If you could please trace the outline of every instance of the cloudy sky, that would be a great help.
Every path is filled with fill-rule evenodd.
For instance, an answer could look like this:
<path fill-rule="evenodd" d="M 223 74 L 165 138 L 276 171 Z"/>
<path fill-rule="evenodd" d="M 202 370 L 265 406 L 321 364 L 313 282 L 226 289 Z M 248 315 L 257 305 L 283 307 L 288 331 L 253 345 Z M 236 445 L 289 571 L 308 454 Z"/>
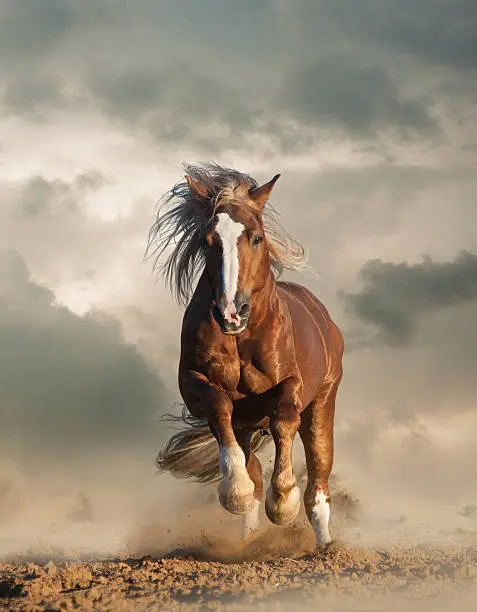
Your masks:
<path fill-rule="evenodd" d="M 147 466 L 164 432 L 154 423 L 177 396 L 176 376 L 181 313 L 142 255 L 157 199 L 180 178 L 182 161 L 212 160 L 245 171 L 263 182 L 282 172 L 272 198 L 286 228 L 305 244 L 321 280 L 302 278 L 323 300 L 346 336 L 345 372 L 337 413 L 336 468 L 357 491 L 372 495 L 374 482 L 393 482 L 422 499 L 437 495 L 444 481 L 449 495 L 473 500 L 476 466 L 468 461 L 476 432 L 477 288 L 477 13 L 473 0 L 333 0 L 202 0 L 105 0 L 100 3 L 90 0 L 14 0 L 0 5 L 0 398 L 2 459 L 32 470 L 31 453 L 53 463 L 105 448 L 139 449 Z"/>

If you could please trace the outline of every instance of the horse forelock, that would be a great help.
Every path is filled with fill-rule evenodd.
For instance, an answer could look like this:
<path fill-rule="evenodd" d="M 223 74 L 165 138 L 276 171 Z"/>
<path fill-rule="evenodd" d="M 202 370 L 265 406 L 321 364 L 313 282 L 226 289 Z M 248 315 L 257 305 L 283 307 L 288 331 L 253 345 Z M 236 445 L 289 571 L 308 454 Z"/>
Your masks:
<path fill-rule="evenodd" d="M 192 295 L 194 281 L 205 265 L 206 242 L 205 238 L 217 213 L 226 206 L 243 207 L 261 217 L 270 254 L 271 265 L 276 277 L 280 276 L 284 269 L 299 270 L 307 267 L 305 251 L 302 246 L 284 230 L 280 223 L 277 211 L 268 203 L 261 212 L 249 195 L 250 190 L 258 187 L 257 181 L 247 174 L 212 163 L 204 163 L 199 165 L 184 164 L 184 171 L 202 191 L 208 193 L 207 197 L 201 197 L 192 189 L 188 181 L 177 182 L 160 200 L 155 221 L 150 230 L 146 256 L 154 258 L 154 268 L 159 267 L 167 283 L 179 302 L 185 305 Z M 168 252 L 164 262 L 160 263 L 161 257 Z"/>

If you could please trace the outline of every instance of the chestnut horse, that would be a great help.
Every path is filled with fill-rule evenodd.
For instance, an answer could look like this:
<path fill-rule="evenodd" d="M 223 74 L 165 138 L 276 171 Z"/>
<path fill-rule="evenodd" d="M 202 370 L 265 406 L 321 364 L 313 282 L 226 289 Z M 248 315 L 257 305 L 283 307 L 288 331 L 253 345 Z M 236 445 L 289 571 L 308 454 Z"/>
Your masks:
<path fill-rule="evenodd" d="M 258 516 L 263 490 L 261 466 L 256 454 L 264 430 L 269 431 L 275 444 L 275 462 L 270 486 L 266 492 L 265 507 L 268 518 L 279 526 L 293 522 L 299 512 L 300 496 L 292 465 L 292 444 L 298 431 L 304 445 L 308 476 L 304 505 L 320 548 L 329 544 L 330 492 L 328 482 L 333 460 L 333 426 L 336 396 L 342 373 L 343 338 L 321 302 L 305 287 L 289 282 L 279 282 L 275 279 L 283 269 L 298 269 L 305 264 L 303 248 L 284 232 L 268 200 L 279 175 L 261 187 L 248 175 L 212 164 L 198 166 L 186 166 L 186 180 L 175 185 L 166 195 L 150 233 L 148 247 L 158 259 L 167 251 L 163 269 L 167 282 L 181 302 L 188 303 L 183 319 L 179 371 L 179 388 L 186 407 L 182 418 L 188 427 L 173 436 L 157 460 L 158 466 L 178 476 L 208 482 L 221 475 L 218 491 L 220 503 L 230 512 L 244 516 L 243 531 L 245 540 L 258 526 Z M 193 292 L 193 283 L 201 275 Z"/>

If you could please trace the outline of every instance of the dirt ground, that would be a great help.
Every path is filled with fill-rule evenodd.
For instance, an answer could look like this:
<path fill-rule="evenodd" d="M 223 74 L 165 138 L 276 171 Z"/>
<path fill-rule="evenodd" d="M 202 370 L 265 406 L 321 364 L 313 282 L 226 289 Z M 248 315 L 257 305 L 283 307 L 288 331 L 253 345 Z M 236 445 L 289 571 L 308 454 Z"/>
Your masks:
<path fill-rule="evenodd" d="M 182 610 L 199 611 L 226 610 L 239 612 L 272 610 L 297 612 L 306 610 L 388 612 L 472 611 L 477 609 L 477 533 L 464 529 L 454 530 L 454 540 L 438 534 L 437 545 L 417 539 L 423 525 L 412 531 L 410 522 L 401 517 L 398 522 L 387 524 L 379 536 L 379 542 L 361 541 L 360 527 L 369 533 L 377 524 L 364 522 L 361 503 L 350 494 L 335 487 L 333 533 L 337 539 L 327 552 L 319 554 L 313 551 L 315 538 L 303 512 L 292 527 L 276 528 L 264 519 L 261 532 L 245 546 L 237 539 L 240 522 L 220 508 L 213 488 L 202 493 L 201 502 L 195 508 L 177 509 L 176 523 L 171 518 L 164 524 L 154 513 L 130 533 L 122 554 L 78 552 L 79 548 L 26 548 L 0 558 L 0 609 L 24 611 L 55 610 Z M 71 530 L 83 525 L 97 526 L 90 511 L 85 513 L 84 502 L 69 524 Z"/>
<path fill-rule="evenodd" d="M 254 540 L 245 545 L 239 542 L 240 519 L 225 512 L 218 504 L 214 487 L 197 491 L 197 503 L 175 507 L 173 515 L 157 517 L 157 504 L 152 505 L 151 514 L 138 521 L 119 550 L 124 552 L 79 552 L 86 539 L 80 537 L 68 545 L 49 545 L 17 547 L 0 557 L 0 609 L 15 611 L 64 610 L 106 610 L 223 611 L 300 611 L 320 609 L 330 612 L 399 612 L 477 611 L 477 531 L 471 528 L 477 518 L 477 508 L 471 507 L 443 518 L 450 529 L 430 532 L 423 522 L 400 516 L 395 521 L 383 521 L 379 530 L 376 518 L 364 516 L 361 502 L 335 484 L 332 531 L 336 540 L 326 553 L 314 553 L 314 534 L 302 510 L 294 525 L 286 528 L 275 527 L 263 517 L 261 530 Z M 93 509 L 81 498 L 82 503 L 63 525 L 67 531 L 93 528 L 99 551 L 104 543 L 100 536 L 110 523 L 95 521 Z M 63 524 L 53 521 L 55 533 Z"/>
<path fill-rule="evenodd" d="M 338 542 L 325 553 L 292 553 L 292 549 L 303 543 L 304 534 L 299 528 L 286 530 L 282 541 L 271 543 L 267 532 L 245 547 L 234 550 L 229 543 L 203 541 L 197 548 L 177 550 L 160 557 L 120 558 L 105 560 L 52 559 L 52 555 L 31 559 L 13 558 L 0 564 L 0 608 L 14 611 L 79 609 L 84 610 L 237 610 L 313 610 L 326 604 L 326 610 L 390 611 L 395 610 L 475 610 L 477 602 L 477 547 L 434 547 L 430 546 L 377 548 L 356 548 Z"/>

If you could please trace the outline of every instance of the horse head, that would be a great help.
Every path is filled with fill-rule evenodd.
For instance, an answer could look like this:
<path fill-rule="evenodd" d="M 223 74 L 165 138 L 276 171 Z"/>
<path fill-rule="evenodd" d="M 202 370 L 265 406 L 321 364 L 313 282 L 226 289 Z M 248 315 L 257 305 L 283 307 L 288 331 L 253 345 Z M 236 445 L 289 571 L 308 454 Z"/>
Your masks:
<path fill-rule="evenodd" d="M 185 176 L 190 188 L 198 199 L 208 199 L 212 201 L 214 214 L 205 232 L 206 253 L 205 264 L 215 299 L 213 314 L 223 333 L 230 335 L 238 335 L 246 329 L 251 314 L 254 294 L 263 289 L 271 272 L 269 247 L 262 217 L 262 211 L 280 174 L 276 175 L 271 181 L 259 187 L 249 188 L 244 182 L 224 189 L 214 196 L 208 193 L 206 187 L 189 176 Z"/>

